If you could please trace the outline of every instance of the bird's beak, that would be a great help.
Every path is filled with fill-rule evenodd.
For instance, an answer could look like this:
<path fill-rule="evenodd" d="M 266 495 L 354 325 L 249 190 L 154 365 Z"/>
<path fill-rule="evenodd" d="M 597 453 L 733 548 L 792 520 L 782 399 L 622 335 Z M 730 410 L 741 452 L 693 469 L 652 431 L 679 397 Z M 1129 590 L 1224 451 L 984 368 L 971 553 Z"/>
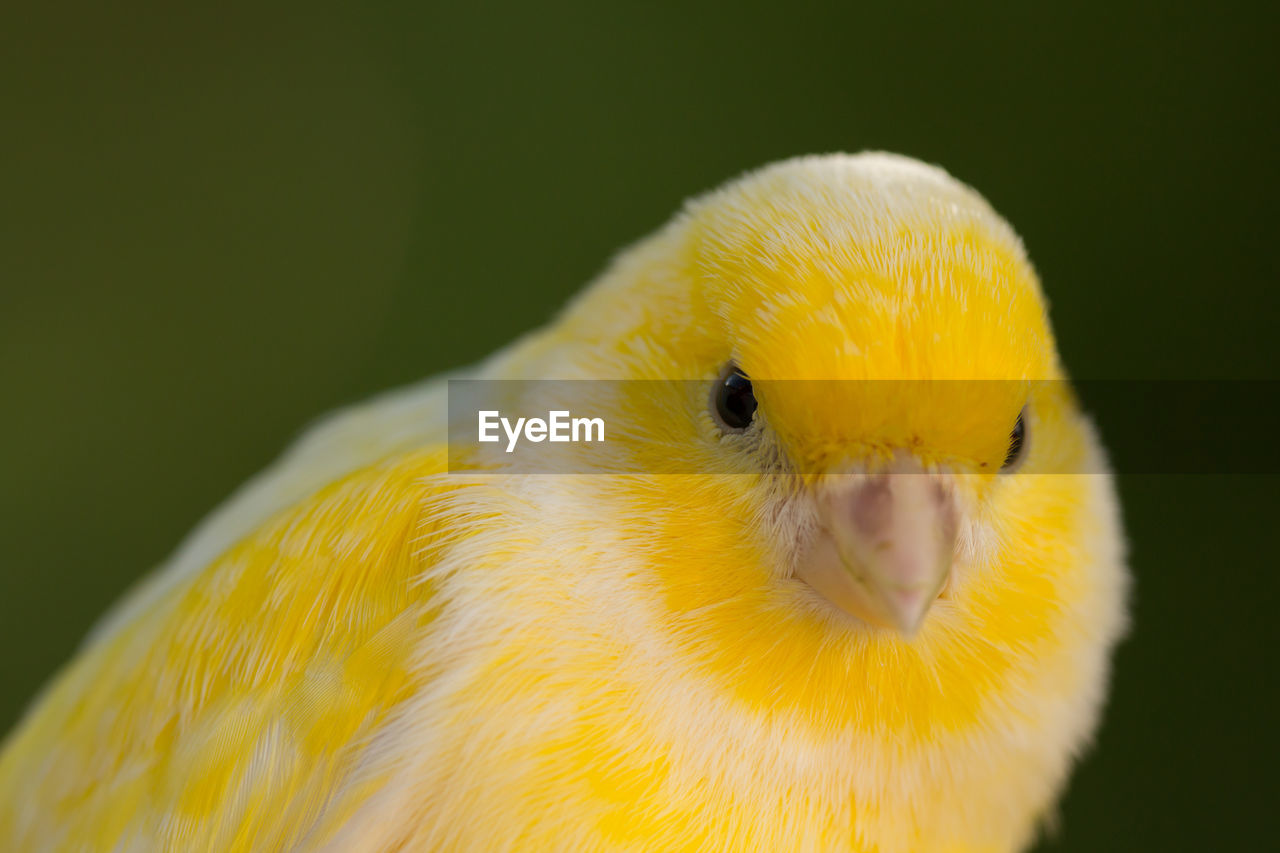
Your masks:
<path fill-rule="evenodd" d="M 957 516 L 954 498 L 944 475 L 927 473 L 913 458 L 899 455 L 886 471 L 874 474 L 824 474 L 816 483 L 818 525 L 814 539 L 797 567 L 800 577 L 837 606 L 864 622 L 894 629 L 909 637 L 917 631 L 948 579 L 956 538 Z"/>

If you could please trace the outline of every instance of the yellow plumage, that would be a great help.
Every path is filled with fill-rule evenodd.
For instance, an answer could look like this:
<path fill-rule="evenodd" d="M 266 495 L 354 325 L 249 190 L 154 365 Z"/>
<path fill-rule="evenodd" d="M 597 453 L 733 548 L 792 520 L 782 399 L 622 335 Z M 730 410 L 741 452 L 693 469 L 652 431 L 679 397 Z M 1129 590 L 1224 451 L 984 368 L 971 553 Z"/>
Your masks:
<path fill-rule="evenodd" d="M 0 753 L 0 847 L 7 850 L 855 850 L 855 851 L 1011 851 L 1027 844 L 1090 736 L 1106 686 L 1109 651 L 1124 625 L 1125 570 L 1111 477 L 1063 380 L 1040 291 L 1018 239 L 978 196 L 940 171 L 887 154 L 799 159 L 764 169 L 690 204 L 668 227 L 626 253 L 552 326 L 466 373 L 469 377 L 697 380 L 649 383 L 632 399 L 595 398 L 610 423 L 644 424 L 660 437 L 616 449 L 636 470 L 676 459 L 689 470 L 745 473 L 525 476 L 503 472 L 501 454 L 470 461 L 482 474 L 446 473 L 446 409 L 442 379 L 337 414 L 196 530 L 161 571 L 130 596 L 36 703 Z M 839 590 L 808 582 L 816 540 L 845 548 L 843 522 L 822 522 L 822 508 L 849 506 L 877 488 L 949 530 L 939 589 L 931 587 L 922 621 L 899 631 L 851 616 Z M 725 433 L 707 399 L 728 363 L 756 382 L 755 444 Z M 999 474 L 1011 428 L 1026 405 L 1030 441 L 1016 476 Z M 896 464 L 927 472 L 936 494 L 896 486 L 876 473 Z M 926 381 L 880 397 L 875 383 L 788 382 L 779 380 L 1006 380 L 961 386 Z M 889 610 L 924 613 L 910 596 Z"/>

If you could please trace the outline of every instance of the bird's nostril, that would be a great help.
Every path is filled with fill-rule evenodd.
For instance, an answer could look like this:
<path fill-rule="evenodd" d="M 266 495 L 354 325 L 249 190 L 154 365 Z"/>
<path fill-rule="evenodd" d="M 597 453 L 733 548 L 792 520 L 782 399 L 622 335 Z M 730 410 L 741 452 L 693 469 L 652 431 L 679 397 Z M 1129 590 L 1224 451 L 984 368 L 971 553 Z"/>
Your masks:
<path fill-rule="evenodd" d="M 855 496 L 852 508 L 853 521 L 858 529 L 865 534 L 886 530 L 890 523 L 893 510 L 892 494 L 887 476 L 881 476 L 863 485 Z"/>

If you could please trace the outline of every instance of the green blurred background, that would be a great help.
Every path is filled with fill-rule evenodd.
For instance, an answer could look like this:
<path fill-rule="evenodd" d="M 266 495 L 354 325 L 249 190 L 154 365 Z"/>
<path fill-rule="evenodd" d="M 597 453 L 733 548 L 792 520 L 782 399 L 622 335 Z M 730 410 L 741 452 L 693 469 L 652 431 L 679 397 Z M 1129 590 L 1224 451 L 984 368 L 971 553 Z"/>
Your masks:
<path fill-rule="evenodd" d="M 1165 4 L 819 6 L 735 3 L 721 8 L 573 2 L 517 10 L 503 5 L 376 4 L 349 9 L 266 9 L 236 2 L 205 10 L 126 2 L 9 9 L 0 37 L 0 373 L 4 398 L 0 434 L 0 731 L 129 583 L 163 558 L 205 512 L 276 455 L 308 420 L 337 405 L 478 358 L 547 318 L 620 247 L 656 227 L 688 196 L 752 166 L 796 153 L 887 148 L 939 163 L 980 190 L 1020 229 L 1046 284 L 1068 367 L 1087 378 L 1277 377 L 1277 23 L 1252 6 L 1174 9 Z M 1272 846 L 1277 777 L 1275 477 L 1129 477 L 1121 481 L 1137 577 L 1135 631 L 1119 652 L 1113 696 L 1098 743 L 1074 778 L 1051 850 L 1253 850 Z M 1117 414 L 1160 430 L 1160 413 L 1138 407 Z"/>

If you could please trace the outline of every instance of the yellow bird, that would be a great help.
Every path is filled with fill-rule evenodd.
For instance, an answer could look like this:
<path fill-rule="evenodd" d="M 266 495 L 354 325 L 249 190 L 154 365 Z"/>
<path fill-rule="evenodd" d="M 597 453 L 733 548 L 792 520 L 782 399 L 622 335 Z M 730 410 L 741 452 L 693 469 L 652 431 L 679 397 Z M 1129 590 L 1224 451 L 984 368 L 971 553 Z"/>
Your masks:
<path fill-rule="evenodd" d="M 816 156 L 769 165 L 692 202 L 669 224 L 619 257 L 556 321 L 458 376 L 475 380 L 591 379 L 577 402 L 606 425 L 598 457 L 611 473 L 528 474 L 546 444 L 450 444 L 446 382 L 438 378 L 333 415 L 199 526 L 164 566 L 111 613 L 32 707 L 0 752 L 0 848 L 7 850 L 278 850 L 1011 851 L 1030 845 L 1098 722 L 1113 646 L 1125 627 L 1127 574 L 1115 492 L 1097 436 L 1074 402 L 1057 354 L 1040 287 L 1017 236 L 980 196 L 939 169 L 894 155 Z M 532 381 L 520 401 L 546 407 Z"/>

